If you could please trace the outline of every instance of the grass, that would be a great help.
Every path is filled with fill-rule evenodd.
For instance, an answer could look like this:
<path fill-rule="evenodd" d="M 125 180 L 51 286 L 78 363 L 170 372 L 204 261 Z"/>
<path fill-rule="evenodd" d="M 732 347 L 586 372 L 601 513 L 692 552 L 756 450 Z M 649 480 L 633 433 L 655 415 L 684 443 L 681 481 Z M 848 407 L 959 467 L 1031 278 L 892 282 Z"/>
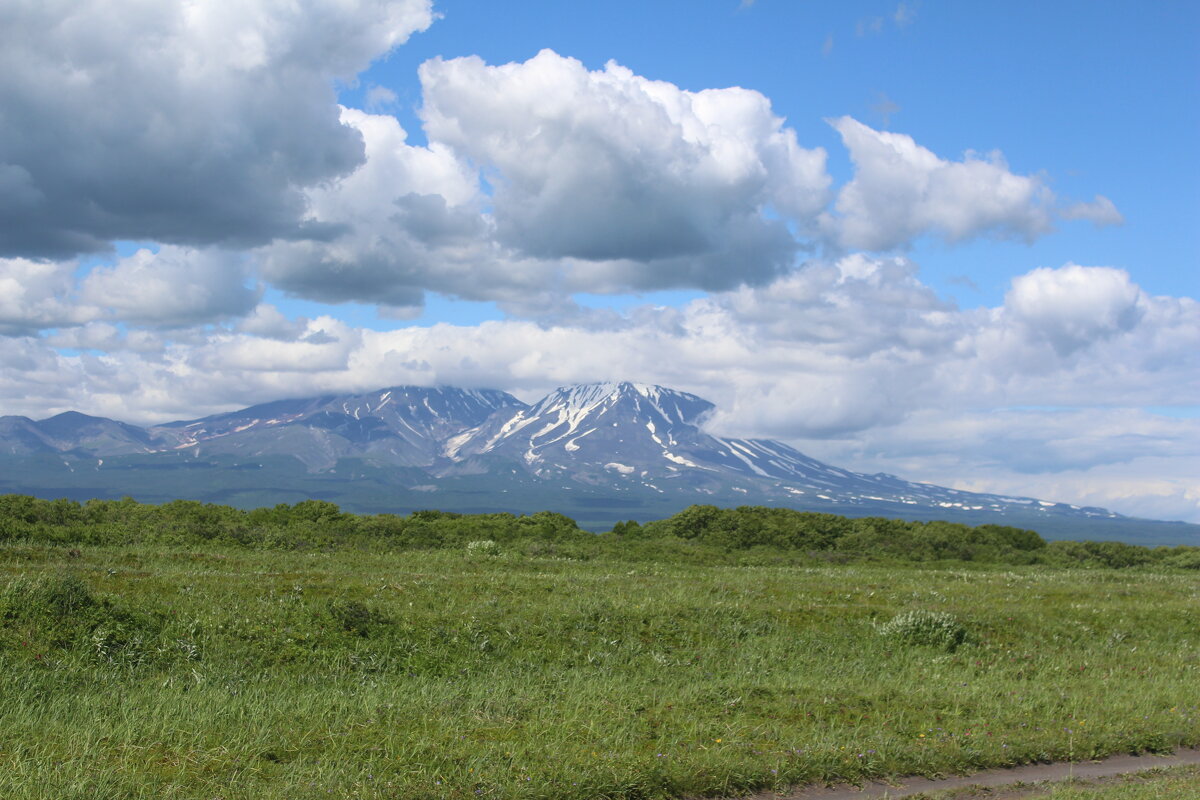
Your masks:
<path fill-rule="evenodd" d="M 1045 793 L 1037 796 L 1049 800 L 1197 800 L 1200 796 L 1200 768 L 1193 766 L 1136 774 L 1109 781 L 1085 782 L 1079 785 L 1054 786 Z"/>
<path fill-rule="evenodd" d="M 1173 748 L 1200 743 L 1200 575 L 1037 568 L 921 568 L 897 565 L 731 566 L 626 561 L 610 554 L 580 561 L 519 546 L 391 553 L 200 550 L 159 546 L 71 548 L 10 544 L 0 547 L 0 796 L 11 798 L 638 798 L 729 795 L 754 789 L 905 774 L 946 774 L 1035 761 Z M 885 634 L 886 624 L 909 611 L 932 611 L 962 626 L 961 644 Z"/>

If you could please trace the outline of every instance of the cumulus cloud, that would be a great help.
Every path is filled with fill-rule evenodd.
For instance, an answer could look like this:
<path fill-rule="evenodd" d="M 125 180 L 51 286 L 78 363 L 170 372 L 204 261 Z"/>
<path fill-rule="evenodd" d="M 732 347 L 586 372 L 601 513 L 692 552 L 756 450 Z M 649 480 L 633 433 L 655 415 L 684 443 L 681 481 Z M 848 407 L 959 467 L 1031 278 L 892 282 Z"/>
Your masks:
<path fill-rule="evenodd" d="M 275 306 L 267 303 L 259 303 L 252 312 L 237 322 L 233 328 L 236 332 L 243 333 L 258 337 L 288 341 L 299 339 L 306 332 L 308 320 L 304 318 L 290 319 Z"/>
<path fill-rule="evenodd" d="M 919 281 L 914 265 L 905 259 L 854 255 L 831 262 L 816 261 L 764 288 L 744 288 L 696 300 L 681 309 L 647 307 L 585 323 L 490 322 L 474 327 L 439 325 L 384 331 L 358 330 L 331 319 L 289 320 L 270 306 L 262 306 L 230 328 L 203 332 L 185 347 L 174 347 L 183 363 L 203 363 L 203 374 L 228 373 L 232 381 L 200 392 L 215 398 L 229 391 L 229 403 L 242 402 L 264 374 L 296 377 L 298 390 L 410 382 L 485 385 L 534 391 L 565 382 L 624 378 L 658 382 L 712 396 L 725 411 L 719 422 L 735 433 L 807 438 L 848 434 L 894 423 L 931 406 L 952 413 L 1025 405 L 1086 406 L 1172 405 L 1200 387 L 1200 305 L 1185 298 L 1147 297 L 1118 270 L 1069 266 L 1056 270 L 1036 270 L 1016 280 L 1004 307 L 960 310 Z M 1056 314 L 1076 321 L 1047 329 Z M 1060 352 L 1049 337 L 1062 337 L 1071 347 Z M 1128 315 L 1129 302 L 1141 312 Z"/>
<path fill-rule="evenodd" d="M 120 322 L 127 326 L 178 328 L 243 316 L 255 307 L 262 288 L 247 286 L 248 269 L 246 256 L 219 250 L 204 250 L 166 245 L 156 253 L 144 248 L 110 266 L 94 266 L 82 279 L 75 277 L 80 265 L 73 261 L 59 262 L 0 258 L 0 335 L 29 336 L 48 329 L 59 329 L 60 341 L 66 330 L 94 323 Z M 113 326 L 106 324 L 87 333 L 70 334 L 93 337 Z M 63 343 L 67 347 L 98 346 Z M 114 340 L 110 335 L 105 334 L 104 341 Z"/>
<path fill-rule="evenodd" d="M 280 288 L 297 295 L 330 302 L 357 300 L 399 307 L 421 305 L 424 290 L 431 289 L 467 296 L 499 284 L 518 283 L 511 271 L 494 269 L 498 258 L 488 240 L 486 219 L 482 215 L 477 173 L 437 141 L 426 147 L 408 145 L 407 134 L 394 117 L 342 108 L 342 123 L 362 136 L 366 150 L 366 161 L 350 174 L 307 191 L 307 221 L 313 225 L 336 227 L 340 232 L 324 241 L 277 241 L 258 253 L 263 276 Z"/>
<path fill-rule="evenodd" d="M 1015 279 L 1005 301 L 1006 310 L 1025 328 L 1031 338 L 1047 341 L 1060 354 L 1068 354 L 1091 343 L 1131 329 L 1138 321 L 1145 310 L 1141 302 L 1142 294 L 1125 271 L 1106 267 L 1086 267 L 1070 264 L 1060 269 L 1039 268 Z"/>
<path fill-rule="evenodd" d="M 144 248 L 108 267 L 94 268 L 82 282 L 79 293 L 82 304 L 96 306 L 109 316 L 136 325 L 179 327 L 246 315 L 257 303 L 262 290 L 245 286 L 248 276 L 246 259 L 243 255 L 219 250 L 203 250 L 167 245 L 156 253 Z"/>
<path fill-rule="evenodd" d="M 129 0 L 50 0 L 6 4 L 0 14 L 0 248 L 2 255 L 59 257 L 106 249 L 112 239 L 156 240 L 161 242 L 241 244 L 330 233 L 298 225 L 305 203 L 300 190 L 351 171 L 363 160 L 362 143 L 356 132 L 340 123 L 332 80 L 346 79 L 433 21 L 429 0 L 318 0 L 300 5 L 284 0 L 222 0 L 200 3 Z"/>
<path fill-rule="evenodd" d="M 590 261 L 592 282 L 606 275 L 615 286 L 650 288 L 687 285 L 712 289 L 764 281 L 788 268 L 797 246 L 782 219 L 807 225 L 826 204 L 829 184 L 823 149 L 803 149 L 761 93 L 737 88 L 688 92 L 666 82 L 648 80 L 612 62 L 599 71 L 589 71 L 579 62 L 545 50 L 526 62 L 489 66 L 477 57 L 428 61 L 419 70 L 425 98 L 422 114 L 427 135 L 480 166 L 492 189 L 491 201 L 497 241 L 525 257 Z"/>
<path fill-rule="evenodd" d="M 289 293 L 325 302 L 360 301 L 387 306 L 386 314 L 414 314 L 426 291 L 501 303 L 515 313 L 554 317 L 572 292 L 612 293 L 686 287 L 717 291 L 768 283 L 790 271 L 818 233 L 844 246 L 885 251 L 931 232 L 953 242 L 981 234 L 1033 237 L 1050 227 L 1052 198 L 1039 178 L 1011 174 L 998 156 L 946 162 L 903 135 L 877 132 L 848 118 L 834 121 L 856 165 L 855 177 L 837 196 L 836 216 L 828 213 L 831 182 L 821 148 L 805 149 L 762 94 L 737 87 L 693 92 L 642 77 L 613 62 L 597 71 L 547 50 L 524 62 L 489 66 L 477 57 L 428 61 L 421 69 L 426 146 L 413 146 L 394 117 L 336 106 L 332 80 L 347 79 L 433 20 L 429 0 L 317 0 L 301 7 L 284 0 L 203 3 L 87 0 L 15 5 L 0 15 L 0 255 L 53 256 L 106 248 L 117 237 L 227 250 L 252 245 L 260 277 Z M 209 307 L 196 309 L 196 317 L 240 313 L 251 306 L 241 277 L 226 267 L 212 270 Z M 139 324 L 173 324 L 131 306 L 103 271 L 88 283 L 85 300 Z M 1099 197 L 1063 210 L 1061 216 L 1110 223 L 1120 217 L 1110 200 Z M 43 304 L 25 317 L 37 323 L 84 313 Z M 373 111 L 396 101 L 392 89 L 372 84 L 365 100 Z M 235 282 L 228 296 L 216 297 L 220 274 Z M 912 16 L 902 3 L 892 17 L 898 25 Z M 191 324 L 180 308 L 177 324 Z"/>
<path fill-rule="evenodd" d="M 223 335 L 213 338 L 199 353 L 196 363 L 202 368 L 245 373 L 279 374 L 284 373 L 322 373 L 347 370 L 352 354 L 360 345 L 362 332 L 351 328 L 336 318 L 323 316 L 308 321 L 301 336 L 293 340 L 271 338 Z"/>
<path fill-rule="evenodd" d="M 60 263 L 16 258 L 12 259 L 0 259 L 0 336 L 29 336 L 41 329 L 85 323 L 92 315 L 89 310 L 77 307 L 70 298 L 74 283 L 73 274 L 77 266 L 72 262 Z"/>
<path fill-rule="evenodd" d="M 829 122 L 839 133 L 855 166 L 854 178 L 840 189 L 835 206 L 838 216 L 829 220 L 836 241 L 846 247 L 869 250 L 887 250 L 904 245 L 927 232 L 956 243 L 983 234 L 1032 240 L 1052 229 L 1053 195 L 1039 177 L 1014 175 L 997 152 L 985 157 L 970 153 L 958 163 L 942 159 L 904 134 L 877 131 L 847 116 Z"/>
<path fill-rule="evenodd" d="M 571 293 L 636 291 L 682 287 L 711 289 L 766 282 L 792 268 L 799 245 L 787 223 L 809 229 L 829 200 L 824 151 L 802 149 L 762 95 L 737 88 L 690 93 L 670 84 L 646 80 L 615 64 L 591 73 L 576 61 L 545 50 L 529 61 L 492 67 L 475 58 L 428 61 L 422 68 L 426 146 L 413 146 L 395 117 L 342 108 L 341 121 L 363 137 L 366 159 L 354 172 L 306 190 L 306 225 L 332 233 L 322 239 L 280 240 L 258 251 L 262 275 L 274 285 L 295 295 L 331 302 L 354 300 L 391 306 L 390 314 L 421 305 L 425 291 L 500 303 L 515 314 L 555 317 Z"/>

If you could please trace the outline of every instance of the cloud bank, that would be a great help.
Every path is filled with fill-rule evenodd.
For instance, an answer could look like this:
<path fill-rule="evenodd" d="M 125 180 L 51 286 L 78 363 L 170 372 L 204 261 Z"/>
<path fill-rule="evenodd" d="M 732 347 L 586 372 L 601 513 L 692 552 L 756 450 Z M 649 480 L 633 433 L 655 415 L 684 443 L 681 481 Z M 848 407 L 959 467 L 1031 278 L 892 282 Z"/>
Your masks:
<path fill-rule="evenodd" d="M 664 383 L 711 398 L 720 410 L 711 423 L 721 433 L 786 438 L 816 455 L 972 488 L 1030 492 L 1042 474 L 1072 474 L 1058 499 L 1098 501 L 1100 488 L 1085 486 L 1093 469 L 1111 476 L 1121 467 L 1137 470 L 1144 492 L 1120 494 L 1114 477 L 1104 478 L 1114 508 L 1150 508 L 1148 497 L 1169 497 L 1175 514 L 1200 518 L 1200 484 L 1181 476 L 1195 474 L 1200 432 L 1195 419 L 1145 412 L 1143 406 L 1175 407 L 1182 397 L 1200 397 L 1200 305 L 1191 299 L 1147 296 L 1119 269 L 1072 265 L 1037 269 L 1016 278 L 1002 306 L 962 310 L 943 299 L 918 279 L 916 266 L 903 257 L 875 258 L 857 254 L 834 261 L 814 261 L 768 285 L 713 293 L 680 309 L 645 307 L 554 326 L 519 320 L 486 322 L 476 326 L 433 325 L 378 331 L 353 327 L 332 317 L 292 320 L 263 304 L 240 323 L 179 331 L 148 330 L 122 334 L 100 321 L 77 328 L 102 344 L 104 352 L 63 355 L 50 340 L 14 336 L 0 342 L 5 407 L 28 413 L 73 408 L 144 421 L 208 413 L 281 396 L 409 383 L 505 387 L 529 398 L 563 383 L 621 378 Z"/>
<path fill-rule="evenodd" d="M 154 240 L 167 243 L 240 245 L 314 234 L 299 223 L 304 210 L 303 189 L 351 171 L 364 160 L 361 139 L 339 121 L 332 80 L 353 75 L 433 21 L 430 0 L 316 0 L 302 5 L 284 0 L 216 0 L 200 3 L 151 0 L 48 0 L 8 3 L 0 12 L 0 217 L 0 256 L 60 257 L 108 249 L 113 239 Z"/>
<path fill-rule="evenodd" d="M 977 239 L 1036 240 L 1070 224 L 1120 225 L 1123 213 L 1103 194 L 1079 203 L 1055 195 L 1049 175 L 1016 173 L 999 153 L 937 154 L 904 133 L 876 130 L 846 115 L 830 120 L 842 149 L 804 143 L 763 93 L 739 87 L 690 91 L 610 62 L 598 70 L 547 49 L 520 63 L 490 64 L 475 56 L 430 60 L 420 67 L 422 144 L 389 112 L 400 96 L 388 86 L 368 84 L 362 109 L 338 105 L 337 87 L 435 21 L 429 0 L 252 0 L 200 3 L 141 0 L 52 0 L 0 8 L 0 411 L 38 416 L 69 408 L 140 422 L 195 416 L 280 397 L 408 383 L 498 387 L 530 397 L 560 384 L 615 378 L 662 383 L 710 397 L 721 410 L 711 423 L 724 433 L 780 437 L 831 461 L 959 486 L 1106 505 L 1125 512 L 1200 519 L 1200 444 L 1192 397 L 1200 397 L 1200 310 L 1193 298 L 1150 296 L 1126 270 L 1107 266 L 1024 266 L 995 305 L 962 309 L 923 281 L 914 251 L 927 238 L 951 247 Z M 428 294 L 497 303 L 511 318 L 474 325 L 437 324 L 374 331 L 339 319 L 337 303 L 367 303 L 397 321 L 416 315 Z M 682 307 L 636 306 L 625 313 L 580 307 L 576 295 L 638 293 L 682 288 L 704 294 Z M 903 3 L 862 32 L 913 23 L 912 5 Z M 280 295 L 323 303 L 306 317 L 263 299 Z M 833 158 L 848 159 L 850 180 L 836 186 L 828 169 Z M 114 243 L 133 240 L 145 245 L 118 259 Z"/>

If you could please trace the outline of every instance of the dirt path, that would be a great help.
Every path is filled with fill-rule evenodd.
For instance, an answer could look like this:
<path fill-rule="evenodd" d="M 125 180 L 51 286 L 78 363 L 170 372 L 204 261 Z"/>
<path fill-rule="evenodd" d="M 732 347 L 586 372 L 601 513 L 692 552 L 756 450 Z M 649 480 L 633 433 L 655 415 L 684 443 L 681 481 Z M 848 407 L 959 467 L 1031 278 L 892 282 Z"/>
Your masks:
<path fill-rule="evenodd" d="M 1200 764 L 1200 749 L 1185 749 L 1168 756 L 1145 755 L 1139 756 L 1121 755 L 1097 761 L 1077 762 L 1059 762 L 985 771 L 971 775 L 937 779 L 915 777 L 902 779 L 896 786 L 873 782 L 861 787 L 843 786 L 827 787 L 801 787 L 784 794 L 764 792 L 748 796 L 746 800 L 858 800 L 902 798 L 921 793 L 938 792 L 970 787 L 1004 787 L 1019 783 L 1052 782 L 1074 778 L 1085 779 L 1103 778 L 1157 768 Z"/>

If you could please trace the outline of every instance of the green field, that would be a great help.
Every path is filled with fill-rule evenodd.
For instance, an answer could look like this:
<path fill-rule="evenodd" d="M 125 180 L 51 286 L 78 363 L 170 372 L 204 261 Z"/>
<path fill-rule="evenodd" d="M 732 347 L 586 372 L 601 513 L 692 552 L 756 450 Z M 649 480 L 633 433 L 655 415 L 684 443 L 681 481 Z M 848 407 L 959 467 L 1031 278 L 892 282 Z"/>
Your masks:
<path fill-rule="evenodd" d="M 1039 545 L 1018 531 L 1002 534 L 1028 550 L 1002 551 L 1011 559 L 1037 560 L 1044 550 L 1052 563 L 1002 564 L 944 560 L 928 563 L 758 544 L 562 532 L 555 517 L 504 523 L 529 534 L 500 541 L 473 539 L 479 519 L 413 519 L 407 540 L 365 537 L 369 520 L 312 520 L 302 537 L 204 538 L 216 528 L 170 528 L 166 512 L 125 504 L 123 525 L 0 524 L 0 797 L 11 798 L 607 798 L 727 796 L 754 789 L 915 774 L 950 774 L 1003 765 L 1169 749 L 1200 744 L 1200 573 L 1189 549 L 1138 559 L 1121 550 L 1096 550 L 1130 565 L 1118 570 L 1068 558 L 1084 546 Z M 321 527 L 358 526 L 344 542 L 312 541 Z"/>

